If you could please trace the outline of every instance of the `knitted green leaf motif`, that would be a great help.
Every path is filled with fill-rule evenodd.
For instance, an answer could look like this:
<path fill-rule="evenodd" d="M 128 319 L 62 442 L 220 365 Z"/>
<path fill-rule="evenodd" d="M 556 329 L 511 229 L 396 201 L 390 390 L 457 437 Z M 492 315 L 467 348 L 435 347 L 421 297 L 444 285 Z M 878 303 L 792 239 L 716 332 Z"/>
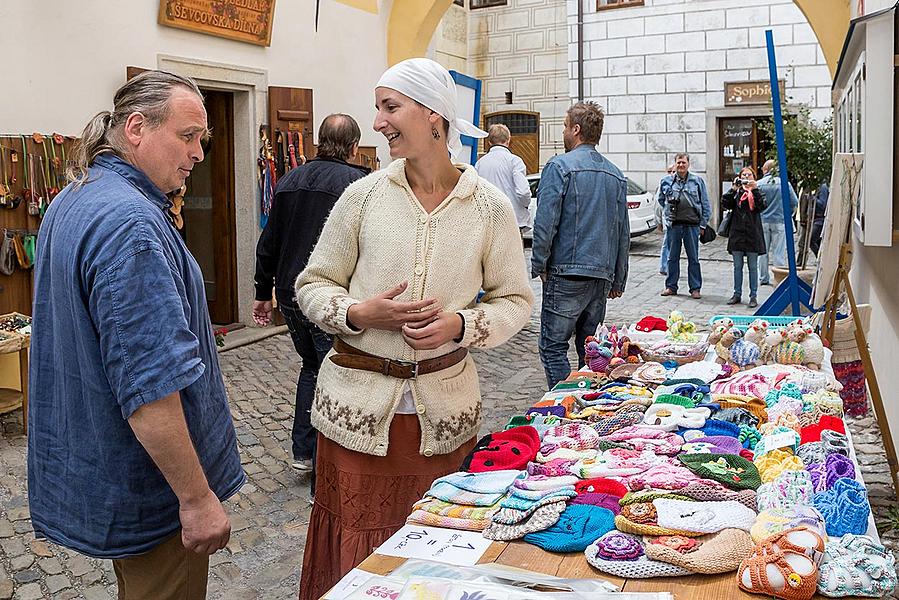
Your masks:
<path fill-rule="evenodd" d="M 703 463 L 701 464 L 713 473 L 731 478 L 733 481 L 737 482 L 741 480 L 740 475 L 745 472 L 745 469 L 733 467 L 727 463 L 723 457 L 720 457 L 716 460 Z"/>

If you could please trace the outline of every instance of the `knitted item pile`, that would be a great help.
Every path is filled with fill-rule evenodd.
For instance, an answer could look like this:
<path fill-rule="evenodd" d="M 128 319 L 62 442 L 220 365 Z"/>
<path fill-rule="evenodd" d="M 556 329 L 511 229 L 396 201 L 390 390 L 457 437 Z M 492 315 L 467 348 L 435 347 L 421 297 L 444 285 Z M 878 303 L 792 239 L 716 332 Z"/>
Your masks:
<path fill-rule="evenodd" d="M 545 530 L 533 533 L 529 533 L 524 536 L 524 541 L 536 545 L 544 550 L 552 552 L 582 552 L 598 537 L 613 529 L 615 516 L 610 510 L 592 505 L 577 504 L 568 506 L 560 516 L 557 522 Z"/>
<path fill-rule="evenodd" d="M 733 423 L 716 419 L 707 419 L 705 423 L 702 427 L 692 429 L 686 432 L 681 432 L 685 441 L 690 441 L 696 437 L 719 436 L 726 436 L 738 438 L 740 434 L 740 427 Z M 699 433 L 692 433 L 694 431 Z"/>
<path fill-rule="evenodd" d="M 482 535 L 488 539 L 500 541 L 509 541 L 522 538 L 527 534 L 544 530 L 550 527 L 558 521 L 559 517 L 566 509 L 566 504 L 563 500 L 543 505 L 538 508 L 526 519 L 512 524 L 503 523 L 497 520 L 498 516 L 502 514 L 504 519 L 510 518 L 506 512 L 512 509 L 501 509 L 495 514 L 493 519 L 483 531 Z"/>
<path fill-rule="evenodd" d="M 525 477 L 525 472 L 516 470 L 506 470 L 481 473 L 458 472 L 436 479 L 425 495 L 452 503 L 471 506 L 491 506 L 496 504 L 501 500 L 515 480 Z"/>
<path fill-rule="evenodd" d="M 575 494 L 566 492 L 554 492 L 538 500 L 528 500 L 521 498 L 505 498 L 500 504 L 496 512 L 492 515 L 491 520 L 496 523 L 510 525 L 521 523 L 530 518 L 537 510 L 548 505 L 561 503 L 564 505 L 568 499 L 572 498 Z"/>
<path fill-rule="evenodd" d="M 707 454 L 683 454 L 678 456 L 679 460 L 689 469 L 701 478 L 716 481 L 732 489 L 738 490 L 743 489 L 757 489 L 761 483 L 759 472 L 753 463 L 740 456 L 729 454 Z"/>
<path fill-rule="evenodd" d="M 897 585 L 897 574 L 894 554 L 868 536 L 848 534 L 839 539 L 832 540 L 826 543 L 824 557 L 819 569 L 818 590 L 821 594 L 831 597 L 856 596 L 880 597 L 892 594 Z"/>
<path fill-rule="evenodd" d="M 492 516 L 499 510 L 498 505 L 486 506 L 470 506 L 460 505 L 432 498 L 425 498 L 413 504 L 413 510 L 405 522 L 438 527 L 444 527 L 463 530 L 482 531 L 490 524 Z"/>
<path fill-rule="evenodd" d="M 586 560 L 595 568 L 605 573 L 625 578 L 644 578 L 678 576 L 685 576 L 693 573 L 688 570 L 671 564 L 653 560 L 646 557 L 643 544 L 636 536 L 617 531 L 613 531 L 606 534 L 588 546 L 585 552 Z"/>
<path fill-rule="evenodd" d="M 728 528 L 718 532 L 693 538 L 687 538 L 679 536 L 662 536 L 647 540 L 644 549 L 647 558 L 669 563 L 689 570 L 694 573 L 707 574 L 724 573 L 737 570 L 743 558 L 751 552 L 754 545 L 749 534 L 742 529 Z"/>
<path fill-rule="evenodd" d="M 636 425 L 623 428 L 602 437 L 603 441 L 626 442 L 637 450 L 650 449 L 657 454 L 675 455 L 680 451 L 684 441 L 682 437 L 676 434 L 642 426 Z"/>
<path fill-rule="evenodd" d="M 756 513 L 739 502 L 733 501 L 699 502 L 659 498 L 652 501 L 657 513 L 657 523 L 660 527 L 690 532 L 694 534 L 714 533 L 723 529 L 732 528 L 741 529 L 748 532 L 756 519 Z"/>
<path fill-rule="evenodd" d="M 871 511 L 865 488 L 857 481 L 846 478 L 839 478 L 831 488 L 814 496 L 813 501 L 814 506 L 820 511 L 825 520 L 827 534 L 838 537 L 850 533 L 858 535 L 867 533 L 869 516 Z"/>

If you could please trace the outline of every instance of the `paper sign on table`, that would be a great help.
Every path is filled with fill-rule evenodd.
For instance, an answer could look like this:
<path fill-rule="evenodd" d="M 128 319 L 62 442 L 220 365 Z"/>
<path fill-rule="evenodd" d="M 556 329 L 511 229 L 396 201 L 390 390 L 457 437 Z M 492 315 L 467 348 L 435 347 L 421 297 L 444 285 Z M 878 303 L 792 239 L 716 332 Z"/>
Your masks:
<path fill-rule="evenodd" d="M 355 568 L 348 573 L 324 596 L 324 600 L 339 600 L 347 598 L 352 592 L 374 577 L 373 574 L 361 569 Z"/>
<path fill-rule="evenodd" d="M 407 524 L 375 550 L 378 554 L 408 558 L 419 558 L 459 565 L 475 565 L 492 542 L 482 536 L 480 532 L 466 531 Z"/>
<path fill-rule="evenodd" d="M 797 434 L 791 430 L 791 431 L 767 435 L 762 438 L 764 442 L 763 446 L 766 454 L 767 453 L 780 448 L 795 446 Z"/>

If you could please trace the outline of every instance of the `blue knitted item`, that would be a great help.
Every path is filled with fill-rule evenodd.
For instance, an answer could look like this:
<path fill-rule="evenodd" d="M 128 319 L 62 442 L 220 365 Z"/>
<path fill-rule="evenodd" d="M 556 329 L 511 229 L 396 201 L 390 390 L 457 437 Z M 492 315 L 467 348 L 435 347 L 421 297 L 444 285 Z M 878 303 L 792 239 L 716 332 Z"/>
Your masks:
<path fill-rule="evenodd" d="M 814 507 L 820 511 L 825 520 L 826 531 L 829 536 L 840 537 L 849 533 L 859 535 L 866 534 L 871 509 L 864 486 L 855 480 L 848 478 L 839 478 L 830 489 L 814 495 L 812 500 Z"/>
<path fill-rule="evenodd" d="M 592 505 L 574 504 L 568 506 L 554 525 L 544 531 L 526 534 L 523 540 L 551 552 L 583 552 L 590 544 L 603 535 L 615 528 L 614 515 L 610 510 Z"/>
<path fill-rule="evenodd" d="M 696 431 L 701 432 L 697 435 L 691 435 L 692 438 L 712 436 L 726 436 L 738 438 L 740 433 L 740 427 L 733 423 L 716 419 L 706 419 L 705 425 L 701 428 L 697 429 L 689 430 L 681 428 L 677 432 L 681 434 L 687 431 Z M 687 436 L 682 436 L 688 441 Z"/>

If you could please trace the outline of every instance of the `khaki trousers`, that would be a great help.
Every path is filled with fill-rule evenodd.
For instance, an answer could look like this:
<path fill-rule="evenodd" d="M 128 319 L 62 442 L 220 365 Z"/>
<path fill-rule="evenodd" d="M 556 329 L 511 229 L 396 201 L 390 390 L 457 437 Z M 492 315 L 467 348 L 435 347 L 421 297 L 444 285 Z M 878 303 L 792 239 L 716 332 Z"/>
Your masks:
<path fill-rule="evenodd" d="M 180 528 L 178 532 L 145 554 L 112 561 L 118 584 L 118 600 L 204 600 L 206 595 L 209 557 L 189 551 L 182 545 Z"/>

